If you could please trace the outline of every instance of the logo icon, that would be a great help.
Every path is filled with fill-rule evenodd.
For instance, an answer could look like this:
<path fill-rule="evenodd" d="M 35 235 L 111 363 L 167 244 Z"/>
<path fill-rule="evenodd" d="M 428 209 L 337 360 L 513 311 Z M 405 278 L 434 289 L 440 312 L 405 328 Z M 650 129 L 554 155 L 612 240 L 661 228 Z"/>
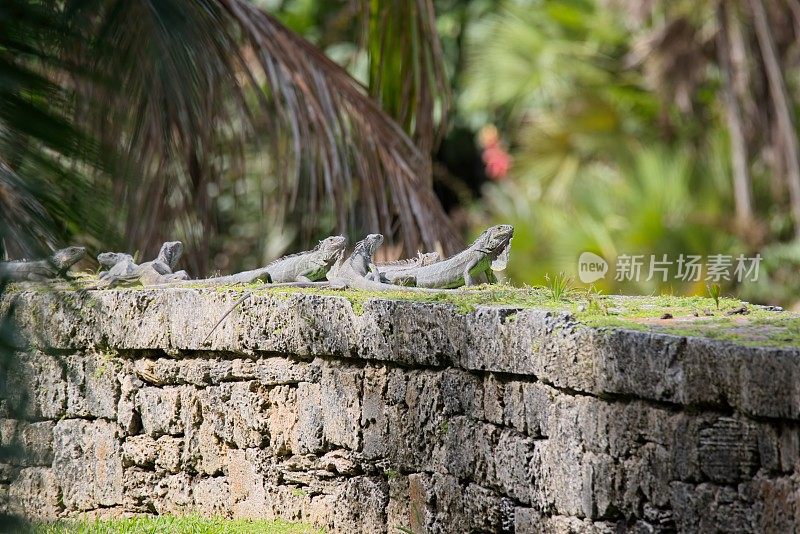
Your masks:
<path fill-rule="evenodd" d="M 581 254 L 578 261 L 578 273 L 580 281 L 585 284 L 592 283 L 604 277 L 608 271 L 608 264 L 605 259 L 598 255 L 588 251 Z"/>

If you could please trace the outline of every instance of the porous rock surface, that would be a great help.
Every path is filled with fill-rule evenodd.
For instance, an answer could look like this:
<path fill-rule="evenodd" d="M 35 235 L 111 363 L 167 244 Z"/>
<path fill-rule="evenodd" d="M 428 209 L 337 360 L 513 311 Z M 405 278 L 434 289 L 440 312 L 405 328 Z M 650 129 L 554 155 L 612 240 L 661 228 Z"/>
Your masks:
<path fill-rule="evenodd" d="M 97 516 L 143 513 L 197 514 L 303 520 L 342 533 L 437 532 L 595 533 L 628 532 L 792 532 L 800 528 L 800 350 L 747 348 L 710 340 L 618 330 L 591 330 L 565 315 L 540 310 L 485 307 L 464 315 L 451 305 L 372 299 L 356 310 L 346 298 L 314 295 L 256 295 L 232 313 L 207 341 L 203 339 L 239 293 L 189 289 L 117 290 L 62 296 L 33 291 L 18 292 L 6 300 L 20 328 L 18 350 L 3 371 L 0 444 L 9 448 L 0 465 L 0 493 L 5 509 L 42 520 L 84 513 Z"/>

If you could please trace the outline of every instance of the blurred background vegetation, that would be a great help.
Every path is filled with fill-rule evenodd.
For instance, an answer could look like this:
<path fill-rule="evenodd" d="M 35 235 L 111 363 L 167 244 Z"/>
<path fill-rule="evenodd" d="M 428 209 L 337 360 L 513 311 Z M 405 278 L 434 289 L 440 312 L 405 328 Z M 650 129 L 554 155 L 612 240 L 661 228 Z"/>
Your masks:
<path fill-rule="evenodd" d="M 607 292 L 705 294 L 707 282 L 615 282 L 612 268 L 618 255 L 740 254 L 764 257 L 758 282 L 724 282 L 723 291 L 758 302 L 795 306 L 800 298 L 800 161 L 797 114 L 800 97 L 800 0 L 256 0 L 70 1 L 55 4 L 10 0 L 0 9 L 0 226 L 9 257 L 34 254 L 38 248 L 70 243 L 153 255 L 163 239 L 178 238 L 187 243 L 186 267 L 195 276 L 251 268 L 338 230 L 352 237 L 378 230 L 390 236 L 390 255 L 425 247 L 452 250 L 491 223 L 510 223 L 517 228 L 507 277 L 514 283 L 541 284 L 548 272 L 576 276 L 578 255 L 589 250 L 610 261 L 612 272 L 594 285 Z M 439 213 L 431 187 L 447 213 Z"/>

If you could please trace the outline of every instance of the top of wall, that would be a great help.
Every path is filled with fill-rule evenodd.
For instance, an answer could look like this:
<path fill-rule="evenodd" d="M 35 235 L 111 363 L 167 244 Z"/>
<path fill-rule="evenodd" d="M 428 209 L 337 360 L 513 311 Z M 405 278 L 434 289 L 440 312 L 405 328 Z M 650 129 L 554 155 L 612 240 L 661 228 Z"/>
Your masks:
<path fill-rule="evenodd" d="M 256 356 L 261 352 L 276 352 L 304 357 L 313 355 L 381 361 L 408 366 L 455 367 L 520 375 L 575 392 L 612 397 L 633 397 L 660 403 L 740 411 L 751 416 L 800 419 L 800 348 L 747 346 L 723 340 L 612 327 L 598 328 L 582 324 L 567 312 L 507 305 L 477 305 L 468 309 L 452 303 L 365 297 L 355 302 L 342 295 L 302 292 L 263 292 L 245 301 L 206 339 L 214 324 L 240 297 L 241 291 L 191 288 L 136 289 L 54 293 L 37 290 L 17 290 L 10 294 L 3 307 L 13 302 L 19 333 L 28 332 L 28 340 L 42 350 L 67 351 L 94 349 L 116 351 L 136 357 L 135 351 L 162 351 L 179 359 L 186 352 L 202 351 L 225 352 Z M 25 336 L 19 335 L 17 345 L 26 346 Z"/>

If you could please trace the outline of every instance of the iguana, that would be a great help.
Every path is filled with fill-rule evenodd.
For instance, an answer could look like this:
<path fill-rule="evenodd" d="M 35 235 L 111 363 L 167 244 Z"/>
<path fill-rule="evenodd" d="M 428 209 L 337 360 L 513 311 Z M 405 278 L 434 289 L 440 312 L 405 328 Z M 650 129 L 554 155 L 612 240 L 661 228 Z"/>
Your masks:
<path fill-rule="evenodd" d="M 197 281 L 198 283 L 225 284 L 250 283 L 258 281 L 286 286 L 309 286 L 320 280 L 324 279 L 331 267 L 341 259 L 346 246 L 346 238 L 342 236 L 331 236 L 324 239 L 312 250 L 283 257 L 262 268 L 232 275 Z M 214 326 L 204 340 L 208 338 L 232 311 L 252 295 L 252 291 L 248 291 L 228 309 Z"/>
<path fill-rule="evenodd" d="M 430 265 L 441 261 L 439 254 L 435 252 L 430 252 L 426 253 L 418 252 L 415 258 L 404 259 L 376 264 L 377 269 L 380 274 L 380 281 L 385 282 L 389 282 L 384 274 L 388 272 L 397 273 L 404 272 L 418 267 Z"/>
<path fill-rule="evenodd" d="M 384 237 L 380 234 L 369 234 L 366 238 L 356 244 L 353 252 L 341 265 L 335 276 L 331 278 L 329 286 L 337 289 L 350 288 L 368 290 L 402 290 L 418 292 L 439 292 L 434 289 L 401 286 L 380 282 L 381 274 L 373 260 L 375 252 L 383 244 Z"/>
<path fill-rule="evenodd" d="M 20 260 L 16 261 L 0 262 L 0 279 L 11 281 L 41 281 L 66 276 L 68 269 L 84 257 L 86 252 L 84 247 L 71 246 L 53 252 L 47 259 L 31 261 Z"/>
<path fill-rule="evenodd" d="M 181 241 L 171 241 L 163 244 L 156 259 L 136 265 L 130 255 L 122 253 L 104 253 L 97 256 L 101 264 L 107 265 L 113 262 L 111 269 L 105 273 L 101 273 L 100 278 L 104 283 L 103 287 L 113 287 L 123 284 L 141 283 L 148 286 L 171 281 L 185 280 L 189 278 L 185 271 L 172 272 L 184 250 Z"/>
<path fill-rule="evenodd" d="M 505 269 L 507 264 L 511 240 L 513 236 L 513 225 L 498 225 L 490 228 L 483 232 L 470 247 L 452 257 L 432 264 L 399 271 L 388 271 L 380 275 L 392 284 L 407 284 L 425 288 L 455 288 L 465 285 L 475 285 L 475 277 L 482 273 L 486 274 L 489 283 L 496 283 L 497 279 L 492 271 Z"/>
<path fill-rule="evenodd" d="M 331 287 L 338 288 L 362 286 L 361 281 L 369 281 L 375 283 L 379 280 L 379 272 L 373 260 L 375 252 L 382 244 L 385 237 L 381 234 L 370 234 L 356 244 L 352 253 L 346 260 L 342 261 L 334 276 L 329 278 Z"/>
<path fill-rule="evenodd" d="M 98 276 L 99 280 L 104 280 L 108 278 L 114 278 L 129 275 L 133 273 L 137 266 L 132 255 L 124 253 L 104 252 L 97 255 L 97 260 L 101 266 L 108 269 L 100 272 Z"/>
<path fill-rule="evenodd" d="M 374 252 L 382 245 L 384 237 L 380 234 L 370 234 L 355 245 L 353 253 L 345 260 L 336 261 L 338 267 L 334 276 L 330 277 L 329 282 L 294 283 L 280 284 L 285 286 L 328 287 L 342 289 L 349 287 L 361 289 L 402 289 L 422 291 L 429 290 L 417 288 L 406 288 L 382 283 L 367 278 L 367 276 L 377 278 L 379 274 L 376 266 L 373 261 Z M 248 291 L 244 296 L 232 305 L 212 328 L 204 340 L 208 338 L 231 312 L 247 298 L 252 294 Z"/>
<path fill-rule="evenodd" d="M 312 282 L 324 279 L 329 270 L 342 255 L 346 246 L 346 238 L 342 236 L 331 236 L 320 241 L 318 245 L 311 250 L 286 256 L 276 260 L 264 267 L 231 275 L 211 278 L 193 282 L 203 284 L 245 284 L 257 282 L 271 283 Z"/>

